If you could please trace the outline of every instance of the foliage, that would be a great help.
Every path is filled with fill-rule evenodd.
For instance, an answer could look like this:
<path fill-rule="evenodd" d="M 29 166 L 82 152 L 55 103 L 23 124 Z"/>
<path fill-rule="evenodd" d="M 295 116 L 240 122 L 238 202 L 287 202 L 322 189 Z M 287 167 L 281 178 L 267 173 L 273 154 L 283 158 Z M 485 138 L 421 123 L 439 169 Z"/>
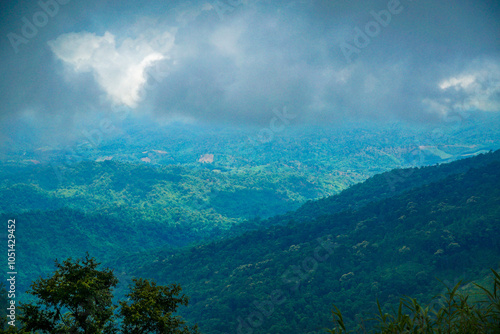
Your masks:
<path fill-rule="evenodd" d="M 74 257 L 89 249 L 105 258 L 107 265 L 112 262 L 120 278 L 134 275 L 153 279 L 161 284 L 178 281 L 191 297 L 191 308 L 178 310 L 185 319 L 198 321 L 202 330 L 216 334 L 234 330 L 239 324 L 254 325 L 254 333 L 283 333 L 315 331 L 325 327 L 332 299 L 344 311 L 343 319 L 348 327 L 361 315 L 376 311 L 375 297 L 380 299 L 382 310 L 398 304 L 396 295 L 409 294 L 427 302 L 439 290 L 431 281 L 434 275 L 451 281 L 460 276 L 468 279 L 483 276 L 481 269 L 495 265 L 500 258 L 500 178 L 499 151 L 448 165 L 394 171 L 375 177 L 336 196 L 306 204 L 297 211 L 270 219 L 255 219 L 238 228 L 228 228 L 239 223 L 220 223 L 246 206 L 241 201 L 247 196 L 254 196 L 253 205 L 273 206 L 270 194 L 288 194 L 274 197 L 284 201 L 295 197 L 286 191 L 292 183 L 298 185 L 295 189 L 312 189 L 315 179 L 305 174 L 300 176 L 284 165 L 271 172 L 265 170 L 219 171 L 202 167 L 156 166 L 150 167 L 112 162 L 94 163 L 84 162 L 69 169 L 66 180 L 58 187 L 43 179 L 48 173 L 38 175 L 38 168 L 3 171 L 8 176 L 1 181 L 6 199 L 11 189 L 20 206 L 29 209 L 13 215 L 20 221 L 17 237 L 31 241 L 19 249 L 19 262 L 25 266 L 20 283 L 36 275 L 50 271 L 46 260 L 63 254 Z M 29 203 L 23 203 L 23 193 L 33 193 L 34 209 L 46 206 L 51 210 L 30 210 Z M 269 305 L 273 291 L 281 291 L 283 303 Z M 266 315 L 260 322 L 250 317 L 263 308 Z M 188 245 L 202 236 L 215 241 Z M 317 253 L 318 239 L 328 246 Z M 310 262 L 318 253 L 323 261 Z M 114 295 L 121 297 L 127 292 L 117 290 Z M 223 207 L 231 198 L 236 200 Z M 24 182 L 32 186 L 17 185 Z"/>
<path fill-rule="evenodd" d="M 446 286 L 446 292 L 439 295 L 430 304 L 423 306 L 414 298 L 409 297 L 401 298 L 398 309 L 391 314 L 384 312 L 378 302 L 378 315 L 371 321 L 375 321 L 374 328 L 370 332 L 383 334 L 400 333 L 452 333 L 475 334 L 500 333 L 500 276 L 496 271 L 492 270 L 494 276 L 493 289 L 489 290 L 478 284 L 474 284 L 483 291 L 483 297 L 487 298 L 478 302 L 471 302 L 469 295 L 460 293 L 461 281 L 452 288 Z M 334 305 L 332 312 L 334 322 L 337 324 L 335 328 L 327 330 L 328 333 L 336 334 L 349 333 L 366 333 L 367 331 L 364 324 L 360 324 L 358 330 L 354 331 L 347 330 L 340 310 Z"/>
<path fill-rule="evenodd" d="M 26 331 L 41 331 L 45 333 L 110 333 L 114 308 L 112 304 L 112 289 L 119 283 L 110 269 L 98 270 L 98 263 L 87 255 L 84 259 L 73 261 L 69 259 L 60 263 L 56 261 L 57 269 L 51 278 L 40 278 L 33 283 L 28 293 L 38 298 L 38 303 L 28 303 L 21 306 L 21 314 L 20 319 Z"/>
<path fill-rule="evenodd" d="M 197 326 L 190 328 L 186 326 L 181 317 L 172 315 L 180 305 L 188 306 L 188 298 L 184 295 L 177 297 L 181 290 L 180 285 L 159 286 L 155 282 L 143 279 L 134 279 L 134 284 L 130 286 L 131 292 L 127 295 L 128 300 L 119 302 L 120 306 L 118 314 L 114 310 L 118 307 L 113 304 L 113 288 L 117 286 L 118 281 L 111 269 L 98 269 L 99 263 L 88 255 L 84 258 L 75 260 L 68 259 L 60 263 L 56 261 L 57 269 L 50 278 L 40 278 L 33 283 L 31 290 L 27 292 L 36 297 L 36 302 L 24 303 L 19 307 L 21 328 L 10 326 L 1 333 L 30 333 L 69 334 L 73 333 L 100 334 L 143 334 L 156 333 L 161 334 L 176 333 L 181 334 L 198 333 Z"/>
<path fill-rule="evenodd" d="M 352 325 L 361 316 L 375 312 L 378 305 L 372 300 L 379 299 L 383 310 L 399 303 L 396 295 L 411 295 L 427 302 L 441 289 L 432 281 L 435 276 L 452 281 L 458 278 L 472 280 L 482 276 L 484 268 L 496 266 L 500 258 L 500 162 L 492 162 L 475 168 L 473 163 L 463 172 L 447 176 L 437 181 L 396 194 L 388 198 L 371 202 L 357 209 L 334 213 L 296 222 L 291 214 L 287 225 L 247 232 L 240 236 L 178 251 L 174 254 L 162 251 L 148 252 L 149 262 L 144 263 L 145 255 L 137 255 L 133 271 L 162 282 L 178 281 L 194 301 L 192 307 L 183 311 L 185 319 L 196 320 L 203 332 L 224 333 L 245 325 L 258 324 L 251 329 L 256 333 L 277 333 L 317 331 L 326 326 L 328 306 L 333 298 L 342 313 L 346 325 Z M 280 291 L 286 302 L 280 305 L 269 306 L 273 291 Z M 440 167 L 425 172 L 441 173 Z M 254 316 L 255 312 L 260 312 L 262 319 Z"/>
<path fill-rule="evenodd" d="M 279 216 L 270 218 L 268 225 L 286 222 L 292 219 L 296 221 L 307 221 L 323 215 L 331 214 L 349 209 L 356 210 L 372 202 L 378 201 L 401 194 L 412 189 L 443 180 L 452 175 L 462 174 L 473 168 L 477 168 L 486 166 L 496 161 L 500 160 L 500 150 L 489 154 L 481 154 L 471 159 L 464 159 L 445 164 L 417 168 L 397 169 L 378 174 L 361 183 L 358 183 L 344 190 L 338 194 L 315 201 L 309 201 L 295 211 Z"/>
<path fill-rule="evenodd" d="M 198 333 L 195 326 L 191 331 L 188 327 L 184 326 L 185 322 L 179 317 L 171 316 L 177 309 L 179 305 L 188 305 L 188 298 L 184 295 L 177 297 L 181 290 L 180 285 L 173 284 L 169 287 L 163 286 L 157 286 L 155 282 L 151 282 L 145 279 L 134 279 L 131 287 L 131 291 L 127 296 L 130 301 L 120 301 L 120 313 L 123 318 L 123 334 L 144 334 L 148 333 L 167 334 Z"/>

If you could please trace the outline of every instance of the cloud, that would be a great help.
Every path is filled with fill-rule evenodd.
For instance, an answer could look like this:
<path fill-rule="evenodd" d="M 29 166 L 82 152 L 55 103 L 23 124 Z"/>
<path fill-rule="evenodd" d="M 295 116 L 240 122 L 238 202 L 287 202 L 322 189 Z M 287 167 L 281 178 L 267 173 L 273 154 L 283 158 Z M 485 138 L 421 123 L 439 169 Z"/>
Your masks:
<path fill-rule="evenodd" d="M 477 30 L 476 48 L 467 55 L 449 51 L 468 47 L 458 38 L 451 38 L 458 32 L 464 32 L 465 27 L 457 27 L 447 15 L 446 11 L 464 15 L 468 10 L 464 4 L 451 9 L 442 4 L 434 5 L 425 1 L 418 5 L 404 3 L 405 9 L 360 55 L 352 64 L 347 63 L 339 48 L 343 36 L 349 35 L 346 31 L 373 19 L 369 11 L 382 9 L 373 4 L 333 6 L 329 20 L 322 20 L 326 8 L 306 2 L 296 3 L 292 6 L 263 4 L 251 7 L 239 6 L 225 13 L 223 20 L 208 11 L 197 11 L 197 17 L 181 29 L 175 46 L 178 65 L 168 78 L 160 83 L 154 98 L 147 105 L 159 115 L 181 115 L 204 122 L 226 122 L 244 124 L 265 124 L 272 115 L 272 109 L 286 106 L 300 116 L 295 122 L 334 124 L 346 118 L 361 119 L 401 119 L 419 122 L 433 120 L 443 116 L 454 108 L 453 104 L 463 103 L 460 96 L 443 91 L 439 86 L 445 79 L 466 71 L 468 64 L 486 54 L 492 64 L 500 64 L 500 58 L 493 52 L 492 39 L 476 28 L 480 13 L 477 9 L 469 12 L 470 16 L 461 23 L 474 23 L 472 30 Z M 491 81 L 483 81 L 484 92 L 461 107 L 493 110 L 495 96 Z M 419 19 L 431 6 L 436 17 L 440 17 L 442 25 L 436 25 L 432 19 Z M 408 33 L 417 29 L 422 32 L 410 39 Z"/>
<path fill-rule="evenodd" d="M 444 114 L 451 112 L 456 112 L 476 110 L 491 112 L 500 112 L 500 63 L 489 59 L 474 60 L 466 69 L 452 76 L 446 78 L 439 83 L 440 97 L 436 99 L 426 99 L 425 103 L 429 105 L 439 113 Z"/>
<path fill-rule="evenodd" d="M 205 1 L 102 1 L 90 0 L 85 2 L 71 2 L 15 55 L 7 39 L 0 40 L 1 71 L 3 80 L 0 84 L 4 97 L 0 100 L 1 120 L 18 119 L 61 132 L 74 133 L 75 124 L 82 128 L 111 114 L 114 107 L 123 106 L 154 119 L 183 119 L 191 122 L 267 126 L 274 115 L 272 110 L 285 108 L 296 116 L 291 124 L 319 124 L 333 126 L 344 120 L 402 120 L 412 122 L 434 122 L 450 113 L 465 110 L 499 111 L 499 76 L 500 58 L 498 36 L 500 29 L 500 4 L 493 0 L 470 1 L 458 0 L 451 6 L 444 0 L 400 0 L 404 9 L 391 20 L 349 64 L 339 47 L 343 41 L 352 42 L 356 26 L 362 28 L 375 19 L 371 13 L 387 9 L 386 0 L 332 1 L 328 0 L 308 1 L 222 1 L 230 7 L 221 18 L 212 2 Z M 24 16 L 31 18 L 40 8 L 36 6 L 7 8 L 0 3 L 1 31 L 21 33 Z"/>
<path fill-rule="evenodd" d="M 56 56 L 73 69 L 77 73 L 91 72 L 99 85 L 113 103 L 132 107 L 136 107 L 140 99 L 140 92 L 147 79 L 145 73 L 146 69 L 157 61 L 169 58 L 168 54 L 172 47 L 175 39 L 174 35 L 165 31 L 160 38 L 156 37 L 154 41 L 143 35 L 136 39 L 126 38 L 118 47 L 114 35 L 107 32 L 101 37 L 93 33 L 81 32 L 64 34 L 55 39 L 48 42 L 51 49 Z M 161 48 L 157 47 L 161 44 Z"/>
<path fill-rule="evenodd" d="M 453 77 L 445 80 L 438 86 L 443 90 L 445 90 L 451 87 L 453 87 L 456 89 L 466 89 L 472 84 L 476 82 L 476 77 L 473 75 L 463 75 L 459 77 Z"/>

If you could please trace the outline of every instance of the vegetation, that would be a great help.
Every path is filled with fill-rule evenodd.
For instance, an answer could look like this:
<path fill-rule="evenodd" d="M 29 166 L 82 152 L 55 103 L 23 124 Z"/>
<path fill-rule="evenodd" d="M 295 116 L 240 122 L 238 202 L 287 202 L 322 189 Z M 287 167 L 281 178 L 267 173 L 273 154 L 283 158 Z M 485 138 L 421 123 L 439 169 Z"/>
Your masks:
<path fill-rule="evenodd" d="M 3 332 L 10 333 L 29 333 L 68 334 L 75 333 L 95 334 L 99 333 L 106 334 L 118 333 L 123 334 L 181 334 L 197 333 L 197 327 L 187 327 L 181 317 L 173 315 L 179 305 L 188 305 L 188 298 L 184 295 L 178 296 L 181 291 L 180 285 L 159 286 L 154 282 L 144 279 L 135 279 L 127 296 L 128 300 L 119 302 L 120 308 L 117 315 L 115 311 L 117 306 L 113 304 L 113 288 L 119 283 L 111 269 L 98 269 L 99 263 L 88 255 L 83 259 L 74 260 L 69 259 L 60 263 L 56 261 L 57 269 L 50 278 L 40 278 L 32 283 L 31 290 L 27 292 L 35 297 L 37 301 L 22 304 L 19 309 L 19 329 L 11 325 Z"/>
<path fill-rule="evenodd" d="M 115 270 L 114 275 L 122 283 L 115 286 L 113 294 L 135 320 L 145 318 L 138 305 L 144 305 L 135 286 L 161 295 L 163 290 L 156 288 L 177 281 L 191 298 L 189 308 L 178 309 L 179 315 L 188 321 L 198 323 L 203 332 L 217 334 L 237 331 L 259 333 L 317 332 L 329 326 L 330 305 L 333 301 L 342 311 L 344 323 L 348 327 L 378 310 L 377 299 L 384 314 L 400 303 L 397 296 L 410 295 L 426 305 L 441 290 L 432 277 L 439 277 L 450 283 L 457 279 L 476 280 L 485 277 L 484 268 L 496 268 L 500 260 L 500 151 L 444 165 L 395 170 L 373 177 L 338 194 L 321 200 L 308 202 L 297 210 L 276 217 L 245 220 L 253 206 L 268 212 L 275 211 L 276 198 L 285 203 L 303 190 L 318 186 L 317 180 L 297 177 L 293 168 L 281 173 L 260 171 L 240 175 L 237 169 L 214 171 L 215 166 L 147 166 L 117 162 L 84 162 L 68 168 L 63 183 L 51 182 L 51 170 L 43 166 L 14 168 L 3 164 L 0 192 L 8 206 L 2 208 L 2 219 L 17 219 L 16 237 L 21 245 L 15 257 L 24 267 L 19 273 L 19 292 L 25 291 L 23 284 L 53 271 L 50 259 L 65 257 L 80 258 L 87 251 Z M 136 333 L 145 324 L 126 322 L 119 308 L 113 310 L 114 323 Z M 156 323 L 167 323 L 165 316 L 176 308 L 157 306 L 150 308 Z M 144 276 L 149 284 L 131 278 Z M 78 314 L 68 326 L 77 326 Z M 184 299 L 179 297 L 176 305 L 183 305 Z M 292 193 L 284 192 L 293 183 Z M 228 218 L 236 223 L 220 223 Z M 246 213 L 233 219 L 237 212 Z M 194 197 L 202 201 L 190 202 Z"/>
<path fill-rule="evenodd" d="M 447 287 L 446 292 L 440 295 L 427 305 L 423 306 L 414 298 L 408 297 L 402 298 L 399 303 L 398 309 L 391 314 L 383 312 L 381 306 L 377 303 L 379 312 L 375 319 L 370 319 L 374 324 L 375 329 L 369 332 L 386 334 L 393 333 L 452 333 L 475 334 L 500 333 L 500 276 L 496 271 L 492 270 L 494 277 L 493 288 L 490 290 L 480 285 L 475 284 L 482 292 L 483 299 L 478 301 L 471 301 L 471 295 L 460 292 L 461 281 L 452 288 Z M 347 330 L 340 310 L 335 305 L 332 313 L 336 327 L 326 332 L 333 334 L 352 333 L 367 333 L 366 322 L 362 320 L 357 331 Z"/>
<path fill-rule="evenodd" d="M 123 334 L 145 334 L 149 333 L 166 334 L 181 334 L 197 333 L 197 326 L 190 329 L 180 317 L 171 315 L 176 312 L 179 305 L 188 306 L 188 298 L 184 295 L 177 297 L 182 289 L 179 285 L 174 284 L 169 287 L 163 286 L 157 286 L 155 282 L 151 282 L 145 279 L 134 279 L 134 285 L 130 288 L 131 292 L 127 296 L 130 302 L 124 301 L 120 301 L 120 314 L 123 318 Z"/>
<path fill-rule="evenodd" d="M 266 219 L 256 218 L 244 221 L 248 217 L 278 213 L 293 207 L 304 200 L 305 195 L 294 197 L 293 193 L 283 189 L 296 189 L 298 193 L 317 196 L 313 189 L 326 189 L 315 181 L 285 173 L 278 174 L 262 173 L 248 174 L 244 176 L 234 173 L 216 173 L 208 169 L 192 170 L 188 168 L 169 166 L 160 168 L 111 162 L 94 163 L 86 162 L 74 167 L 66 175 L 68 179 L 58 185 L 57 179 L 50 167 L 3 167 L 0 194 L 4 218 L 16 217 L 20 223 L 18 234 L 25 240 L 32 240 L 19 249 L 19 260 L 26 265 L 21 273 L 20 288 L 25 290 L 30 279 L 53 270 L 51 259 L 64 256 L 81 257 L 88 251 L 94 256 L 109 264 L 118 258 L 163 247 L 169 253 L 178 248 L 242 234 L 250 230 L 260 229 L 275 225 L 286 225 L 291 222 L 304 223 L 328 214 L 362 207 L 374 201 L 381 200 L 470 169 L 486 165 L 499 158 L 500 151 L 439 166 L 396 170 L 370 178 L 366 182 L 357 184 L 339 194 L 317 201 L 310 201 L 296 211 Z M 129 263 L 122 263 L 120 268 L 127 268 Z"/>
<path fill-rule="evenodd" d="M 59 183 L 51 166 L 11 166 L 5 165 L 0 168 L 0 217 L 8 219 L 15 216 L 19 224 L 18 236 L 24 240 L 31 240 L 18 250 L 18 258 L 25 266 L 20 275 L 20 289 L 25 291 L 31 278 L 50 272 L 53 268 L 52 258 L 68 257 L 82 257 L 87 251 L 106 262 L 121 256 L 162 247 L 173 249 L 220 238 L 238 232 L 231 227 L 243 224 L 247 218 L 265 217 L 294 209 L 307 199 L 323 196 L 328 191 L 338 191 L 334 187 L 320 186 L 297 174 L 276 175 L 268 172 L 256 172 L 243 175 L 236 173 L 220 173 L 204 168 L 195 170 L 177 166 L 156 167 L 107 161 L 103 162 L 85 162 L 67 169 L 64 182 Z M 293 175 L 294 180 L 287 180 Z"/>
<path fill-rule="evenodd" d="M 140 273 L 161 282 L 178 281 L 192 298 L 192 306 L 181 313 L 185 318 L 198 323 L 201 330 L 211 333 L 225 333 L 239 329 L 259 333 L 314 332 L 328 326 L 329 305 L 333 301 L 344 313 L 344 320 L 347 325 L 355 324 L 360 317 L 365 317 L 379 309 L 374 301 L 378 299 L 383 310 L 398 306 L 398 296 L 409 294 L 427 304 L 441 289 L 434 281 L 435 276 L 452 283 L 455 279 L 476 280 L 485 276 L 484 268 L 496 267 L 500 261 L 500 162 L 496 161 L 461 173 L 450 175 L 438 181 L 408 190 L 382 200 L 376 200 L 358 208 L 297 221 L 291 219 L 282 224 L 245 233 L 241 236 L 178 251 L 174 254 L 164 251 L 148 252 L 149 263 L 143 264 L 144 254 L 126 258 L 131 272 Z M 269 304 L 275 295 L 286 302 Z M 426 172 L 441 173 L 439 167 Z M 314 212 L 305 212 L 304 216 L 314 217 Z M 122 259 L 115 264 L 126 261 Z"/>

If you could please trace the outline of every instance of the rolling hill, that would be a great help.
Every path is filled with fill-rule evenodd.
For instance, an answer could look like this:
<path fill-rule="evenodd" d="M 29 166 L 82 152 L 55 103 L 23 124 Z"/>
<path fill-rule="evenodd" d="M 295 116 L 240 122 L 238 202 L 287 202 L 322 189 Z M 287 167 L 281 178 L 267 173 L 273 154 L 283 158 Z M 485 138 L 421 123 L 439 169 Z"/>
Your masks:
<path fill-rule="evenodd" d="M 332 199 L 315 203 L 322 214 L 314 218 L 299 221 L 246 233 L 238 237 L 187 249 L 175 254 L 167 252 L 152 252 L 128 259 L 128 275 L 153 278 L 162 283 L 179 282 L 191 298 L 191 304 L 184 314 L 191 322 L 197 322 L 205 333 L 251 332 L 256 333 L 311 333 L 329 326 L 332 302 L 342 309 L 351 323 L 358 317 L 375 311 L 377 298 L 385 309 L 397 302 L 400 296 L 409 295 L 427 301 L 444 287 L 435 278 L 454 282 L 458 279 L 472 280 L 484 277 L 490 268 L 497 268 L 500 260 L 500 164 L 498 152 L 460 162 L 465 169 L 456 168 L 457 173 L 449 173 L 454 168 L 444 165 L 421 170 L 442 177 L 432 182 L 411 188 L 383 199 L 375 199 L 360 207 L 353 207 L 344 211 L 327 213 Z"/>

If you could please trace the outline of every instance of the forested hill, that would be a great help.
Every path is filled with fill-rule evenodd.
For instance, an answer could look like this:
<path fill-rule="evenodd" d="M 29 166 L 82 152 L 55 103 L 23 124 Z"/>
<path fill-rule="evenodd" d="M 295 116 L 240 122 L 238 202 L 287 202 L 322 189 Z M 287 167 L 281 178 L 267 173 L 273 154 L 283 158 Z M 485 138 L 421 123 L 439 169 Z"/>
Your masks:
<path fill-rule="evenodd" d="M 500 160 L 500 150 L 480 155 L 471 158 L 463 159 L 449 163 L 431 166 L 409 168 L 403 169 L 396 169 L 376 175 L 363 182 L 354 185 L 344 190 L 338 194 L 314 201 L 309 201 L 295 211 L 287 213 L 283 215 L 272 217 L 260 224 L 264 225 L 285 224 L 291 221 L 299 222 L 316 218 L 324 214 L 329 214 L 349 209 L 354 209 L 359 208 L 369 203 L 400 194 L 411 189 L 441 180 L 451 175 L 463 173 L 472 168 L 478 168 Z"/>
<path fill-rule="evenodd" d="M 263 170 L 225 171 L 217 169 L 212 165 L 198 164 L 194 166 L 169 165 L 165 166 L 111 161 L 95 162 L 84 161 L 70 166 L 60 165 L 55 171 L 50 165 L 35 164 L 0 163 L 0 214 L 3 220 L 17 219 L 18 261 L 24 265 L 19 274 L 18 290 L 23 292 L 33 279 L 50 272 L 55 258 L 82 257 L 87 252 L 105 262 L 113 260 L 116 256 L 161 248 L 173 249 L 195 243 L 222 238 L 232 225 L 244 224 L 247 219 L 258 216 L 267 217 L 286 212 L 297 208 L 308 199 L 322 197 L 332 191 L 338 192 L 345 186 L 340 182 L 332 182 L 305 175 L 301 172 L 291 170 L 279 173 Z M 63 173 L 60 180 L 56 171 Z"/>
<path fill-rule="evenodd" d="M 244 176 L 237 173 L 221 173 L 203 168 L 191 169 L 180 166 L 151 167 L 115 162 L 84 162 L 71 169 L 61 184 L 45 166 L 22 167 L 3 165 L 0 192 L 2 219 L 17 219 L 17 258 L 23 269 L 19 274 L 19 292 L 23 291 L 33 279 L 52 271 L 54 258 L 82 257 L 86 251 L 114 269 L 123 283 L 132 277 L 154 278 L 166 284 L 178 281 L 192 298 L 186 314 L 190 322 L 198 322 L 205 333 L 224 333 L 236 331 L 239 323 L 249 325 L 248 317 L 276 290 L 281 290 L 286 301 L 274 307 L 273 312 L 253 331 L 280 333 L 316 331 L 329 325 L 331 305 L 335 302 L 351 320 L 360 312 L 373 311 L 375 297 L 387 306 L 403 294 L 428 298 L 439 289 L 434 277 L 453 280 L 458 277 L 474 279 L 499 263 L 499 151 L 437 166 L 397 170 L 375 176 L 336 195 L 307 203 L 295 211 L 265 220 L 256 219 L 244 222 L 245 217 L 256 215 L 260 212 L 279 212 L 309 196 L 318 196 L 319 185 L 299 175 L 255 172 Z M 200 236 L 222 241 L 200 246 Z M 184 246 L 197 239 L 199 245 L 178 250 L 171 248 Z M 226 229 L 237 222 L 238 228 Z"/>
<path fill-rule="evenodd" d="M 404 169 L 396 169 L 391 171 L 376 175 L 363 183 L 357 184 L 345 190 L 341 196 L 332 196 L 326 199 L 315 202 L 310 202 L 314 211 L 319 212 L 331 213 L 333 211 L 340 211 L 349 208 L 354 208 L 359 207 L 369 202 L 389 197 L 401 193 L 410 189 L 434 182 L 442 179 L 450 175 L 466 172 L 471 168 L 478 168 L 490 164 L 491 162 L 500 160 L 500 150 L 487 154 L 481 154 L 474 158 L 464 159 L 445 164 Z M 309 205 L 305 205 L 299 210 L 298 214 L 308 210 Z"/>
<path fill-rule="evenodd" d="M 191 298 L 191 302 L 184 315 L 191 321 L 198 322 L 205 333 L 233 333 L 237 332 L 270 333 L 310 333 L 331 326 L 331 312 L 333 302 L 342 310 L 348 321 L 354 321 L 357 315 L 375 312 L 377 298 L 385 310 L 398 301 L 398 298 L 408 294 L 427 302 L 444 287 L 436 278 L 453 283 L 458 279 L 472 280 L 485 277 L 490 268 L 498 268 L 500 259 L 500 162 L 496 153 L 461 162 L 465 167 L 453 175 L 449 165 L 438 166 L 428 170 L 437 175 L 452 174 L 442 179 L 341 213 L 324 214 L 314 219 L 247 233 L 239 237 L 192 248 L 174 255 L 160 252 L 144 254 L 128 264 L 138 268 L 130 271 L 133 275 L 157 279 L 160 283 L 179 282 Z M 317 203 L 329 205 L 329 200 Z"/>

